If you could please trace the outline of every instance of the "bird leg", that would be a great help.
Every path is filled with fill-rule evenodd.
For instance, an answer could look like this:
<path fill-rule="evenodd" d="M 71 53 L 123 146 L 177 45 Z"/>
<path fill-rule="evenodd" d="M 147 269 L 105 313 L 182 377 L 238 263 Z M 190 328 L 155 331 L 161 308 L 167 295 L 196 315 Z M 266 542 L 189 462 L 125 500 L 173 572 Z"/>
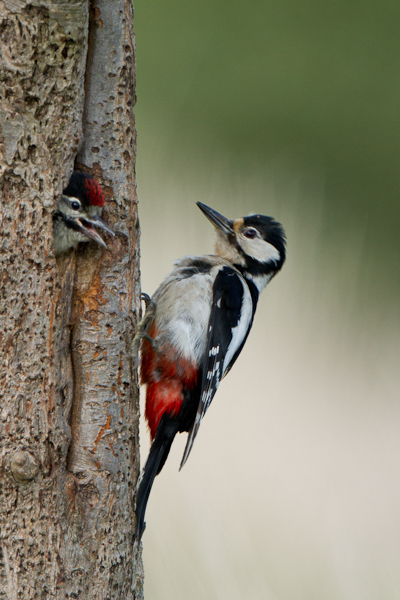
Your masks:
<path fill-rule="evenodd" d="M 157 345 L 155 341 L 147 332 L 149 326 L 155 317 L 156 305 L 154 301 L 146 294 L 141 294 L 141 298 L 145 303 L 146 307 L 146 311 L 144 316 L 137 326 L 137 330 L 131 345 L 131 351 L 136 367 L 138 362 L 139 347 L 142 340 L 147 341 L 156 353 L 157 351 Z"/>

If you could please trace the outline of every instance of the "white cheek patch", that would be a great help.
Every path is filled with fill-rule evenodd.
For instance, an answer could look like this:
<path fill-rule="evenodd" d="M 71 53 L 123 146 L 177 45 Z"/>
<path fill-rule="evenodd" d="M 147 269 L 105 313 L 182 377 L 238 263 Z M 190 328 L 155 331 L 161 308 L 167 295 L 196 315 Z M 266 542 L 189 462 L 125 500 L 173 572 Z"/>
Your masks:
<path fill-rule="evenodd" d="M 264 263 L 270 263 L 268 262 L 278 263 L 281 258 L 279 251 L 271 244 L 259 238 L 255 238 L 250 240 L 241 235 L 240 240 L 240 244 L 243 250 L 246 254 L 259 262 Z"/>
<path fill-rule="evenodd" d="M 76 210 L 72 209 L 71 205 L 70 204 L 70 198 L 63 195 L 62 195 L 57 205 L 57 209 L 61 212 L 66 216 L 68 217 L 75 218 L 81 214 L 81 213 L 80 209 Z M 79 206 L 81 206 L 80 202 L 77 198 L 78 203 L 79 201 Z"/>

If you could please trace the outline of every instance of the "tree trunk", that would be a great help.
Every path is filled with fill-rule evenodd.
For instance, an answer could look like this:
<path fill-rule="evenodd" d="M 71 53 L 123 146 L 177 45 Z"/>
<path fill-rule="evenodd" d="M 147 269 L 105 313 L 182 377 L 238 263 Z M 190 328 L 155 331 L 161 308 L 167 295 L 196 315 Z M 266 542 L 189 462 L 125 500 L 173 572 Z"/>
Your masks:
<path fill-rule="evenodd" d="M 141 555 L 133 555 L 134 499 L 138 469 L 138 387 L 128 348 L 139 313 L 138 227 L 135 185 L 135 125 L 132 111 L 135 99 L 135 66 L 132 3 L 128 0 L 98 1 L 90 9 L 86 0 L 72 2 L 0 0 L 1 61 L 0 84 L 0 154 L 1 222 L 0 391 L 1 460 L 0 467 L 0 597 L 8 600 L 39 598 L 101 598 L 142 599 Z M 105 252 L 91 243 L 65 254 L 56 262 L 52 253 L 52 215 L 57 199 L 72 171 L 78 149 L 77 168 L 94 174 L 102 186 L 107 200 L 103 216 L 117 233 Z"/>

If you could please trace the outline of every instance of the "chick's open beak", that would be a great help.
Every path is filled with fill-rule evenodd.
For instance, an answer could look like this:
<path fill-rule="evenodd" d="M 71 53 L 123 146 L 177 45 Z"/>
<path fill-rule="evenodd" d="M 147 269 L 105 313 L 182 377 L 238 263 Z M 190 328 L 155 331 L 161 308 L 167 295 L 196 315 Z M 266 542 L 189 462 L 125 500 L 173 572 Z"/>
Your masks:
<path fill-rule="evenodd" d="M 75 221 L 85 235 L 98 243 L 103 247 L 107 247 L 106 244 L 94 227 L 101 228 L 114 237 L 115 235 L 114 231 L 98 216 L 90 216 L 92 217 L 81 218 L 77 218 Z"/>

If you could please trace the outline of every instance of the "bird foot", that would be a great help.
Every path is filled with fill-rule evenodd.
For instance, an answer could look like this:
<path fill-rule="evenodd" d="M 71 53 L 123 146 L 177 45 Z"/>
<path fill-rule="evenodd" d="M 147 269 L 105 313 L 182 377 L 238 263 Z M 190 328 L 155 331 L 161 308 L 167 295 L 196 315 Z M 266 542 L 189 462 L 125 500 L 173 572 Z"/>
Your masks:
<path fill-rule="evenodd" d="M 148 335 L 147 330 L 155 315 L 156 305 L 154 301 L 146 294 L 141 294 L 141 298 L 145 303 L 146 307 L 146 311 L 144 316 L 137 326 L 137 330 L 131 345 L 131 353 L 133 357 L 135 368 L 137 368 L 139 360 L 138 358 L 140 345 L 142 340 L 146 341 L 150 344 L 154 351 L 157 351 L 157 346 L 155 340 Z"/>

